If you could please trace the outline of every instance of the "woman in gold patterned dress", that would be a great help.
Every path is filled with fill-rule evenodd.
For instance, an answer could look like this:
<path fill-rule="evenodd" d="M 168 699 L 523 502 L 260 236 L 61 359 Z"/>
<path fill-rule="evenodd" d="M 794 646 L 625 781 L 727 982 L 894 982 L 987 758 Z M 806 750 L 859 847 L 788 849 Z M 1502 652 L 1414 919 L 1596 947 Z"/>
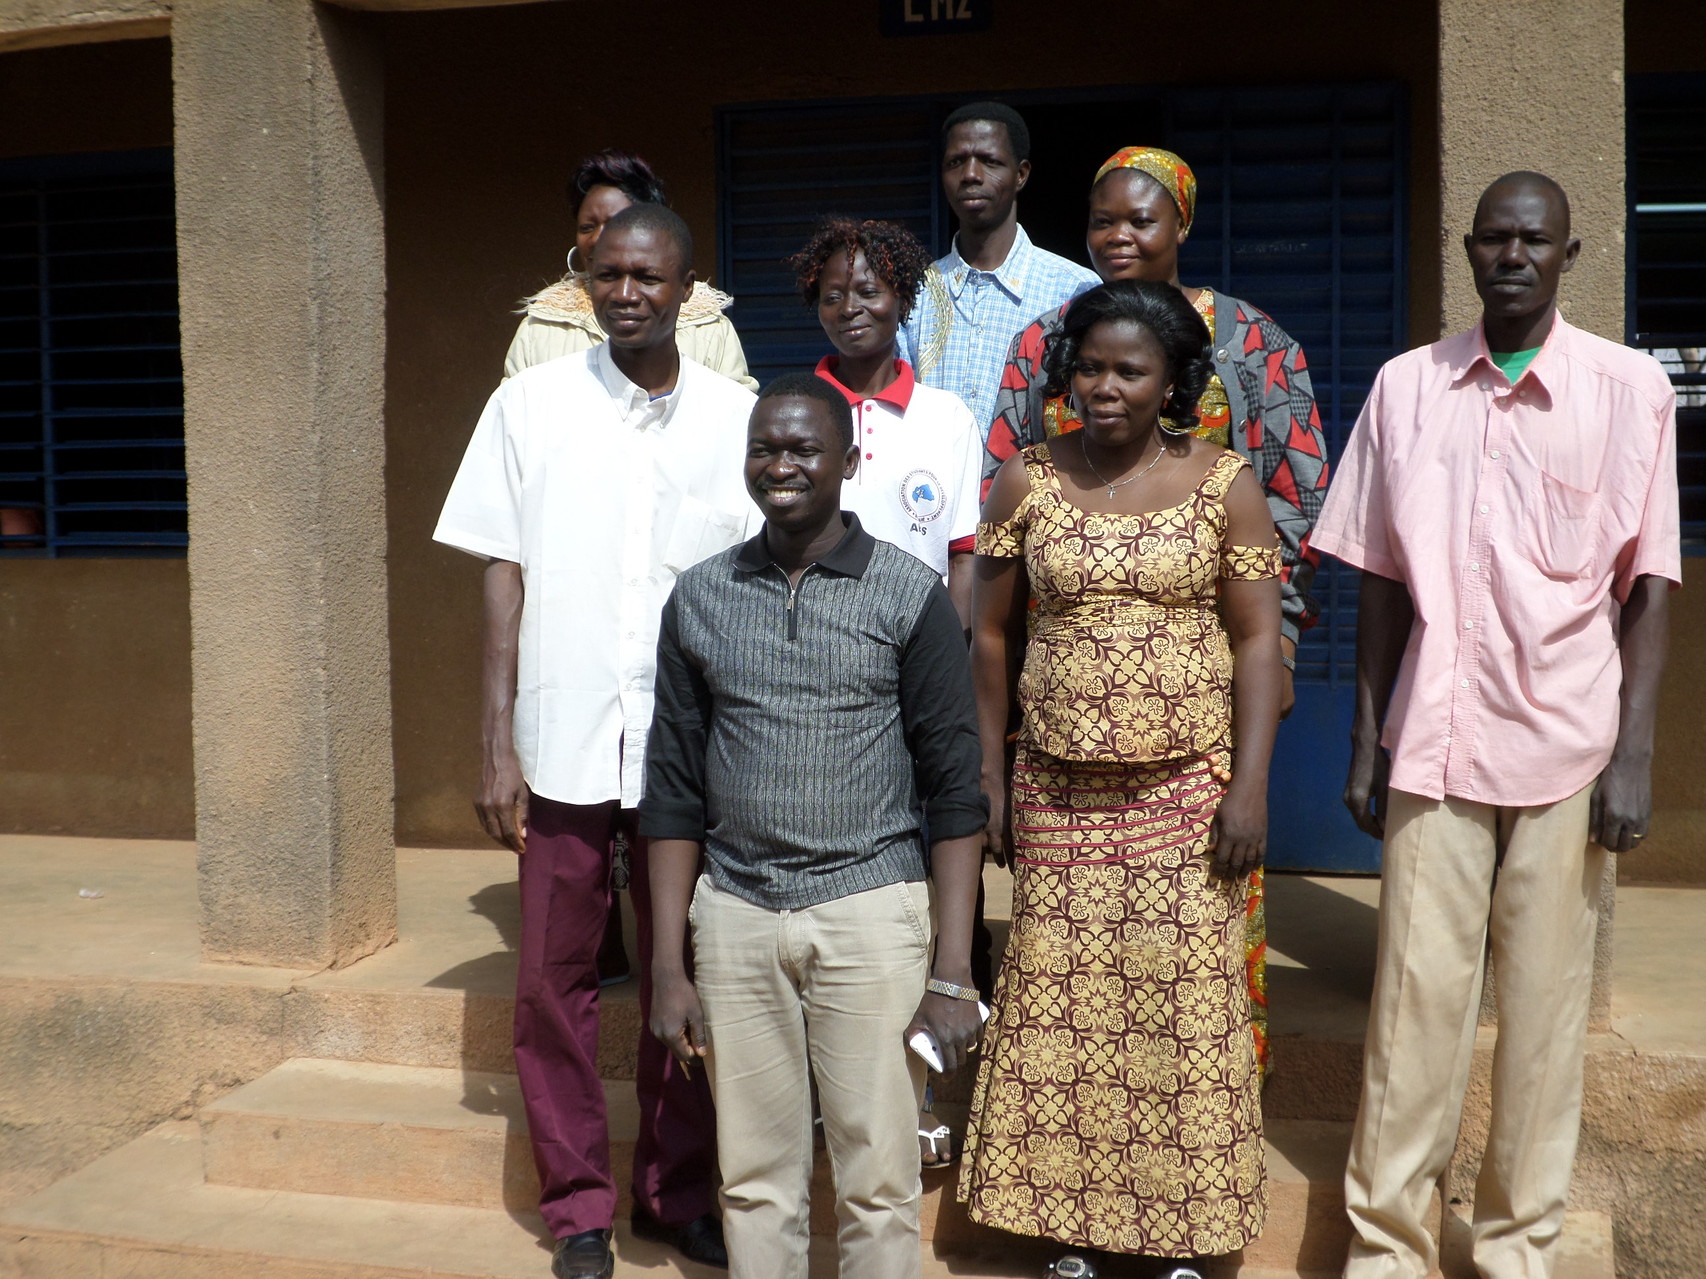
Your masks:
<path fill-rule="evenodd" d="M 1081 1259 L 1097 1250 L 1186 1260 L 1236 1251 L 1260 1233 L 1265 1211 L 1260 1092 L 1244 967 L 1246 881 L 1265 853 L 1267 772 L 1281 697 L 1279 551 L 1267 505 L 1244 457 L 1190 434 L 1209 369 L 1205 324 L 1176 288 L 1120 280 L 1077 298 L 1049 352 L 1051 392 L 1070 391 L 1084 429 L 1023 449 L 997 473 L 979 531 L 973 650 L 994 852 L 1015 867 L 1013 928 L 983 1049 L 959 1190 L 974 1221 L 1071 1245 Z M 1010 778 L 1004 774 L 1004 734 L 1016 700 L 1021 722 Z"/>

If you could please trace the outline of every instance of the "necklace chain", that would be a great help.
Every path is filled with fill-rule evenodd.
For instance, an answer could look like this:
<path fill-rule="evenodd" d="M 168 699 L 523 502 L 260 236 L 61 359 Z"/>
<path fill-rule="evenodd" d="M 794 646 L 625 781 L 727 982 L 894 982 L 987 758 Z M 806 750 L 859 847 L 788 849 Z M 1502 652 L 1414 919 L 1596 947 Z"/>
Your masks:
<path fill-rule="evenodd" d="M 1085 461 L 1097 479 L 1107 487 L 1109 499 L 1116 497 L 1116 490 L 1145 476 L 1155 467 L 1166 453 L 1165 445 L 1160 445 L 1156 455 L 1147 466 L 1124 479 L 1111 481 L 1104 477 L 1091 459 L 1088 447 L 1088 439 L 1081 441 Z"/>

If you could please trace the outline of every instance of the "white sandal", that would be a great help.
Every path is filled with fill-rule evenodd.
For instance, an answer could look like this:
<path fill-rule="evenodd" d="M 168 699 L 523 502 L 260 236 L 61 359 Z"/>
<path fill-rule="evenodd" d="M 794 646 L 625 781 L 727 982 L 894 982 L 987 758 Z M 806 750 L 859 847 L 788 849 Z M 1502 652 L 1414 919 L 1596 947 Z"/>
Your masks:
<path fill-rule="evenodd" d="M 939 1123 L 934 1129 L 927 1129 L 921 1126 L 917 1130 L 918 1137 L 930 1143 L 930 1154 L 935 1157 L 932 1163 L 923 1163 L 921 1154 L 921 1166 L 928 1168 L 945 1166 L 953 1162 L 955 1157 L 952 1147 L 951 1130 L 947 1124 Z"/>

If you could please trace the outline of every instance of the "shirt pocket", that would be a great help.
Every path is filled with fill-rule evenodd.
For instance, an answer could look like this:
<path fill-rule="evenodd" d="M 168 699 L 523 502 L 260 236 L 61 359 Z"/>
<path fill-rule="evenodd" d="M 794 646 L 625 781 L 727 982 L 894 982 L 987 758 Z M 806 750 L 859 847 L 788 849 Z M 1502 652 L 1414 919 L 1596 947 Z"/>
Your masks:
<path fill-rule="evenodd" d="M 1542 469 L 1540 473 L 1540 504 L 1531 521 L 1529 557 L 1547 577 L 1568 581 L 1581 579 L 1592 572 L 1601 517 L 1602 505 L 1599 494 L 1575 487 Z"/>
<path fill-rule="evenodd" d="M 661 557 L 662 566 L 677 574 L 741 540 L 745 524 L 744 515 L 731 513 L 712 506 L 692 496 L 682 495 L 677 501 L 676 514 Z"/>

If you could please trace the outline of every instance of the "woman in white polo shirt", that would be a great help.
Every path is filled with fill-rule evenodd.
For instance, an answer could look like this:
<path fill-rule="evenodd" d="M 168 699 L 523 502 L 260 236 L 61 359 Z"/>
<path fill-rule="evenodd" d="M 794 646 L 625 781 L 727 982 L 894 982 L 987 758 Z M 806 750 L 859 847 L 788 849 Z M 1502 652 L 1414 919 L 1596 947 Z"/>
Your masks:
<path fill-rule="evenodd" d="M 791 261 L 803 299 L 815 312 L 836 353 L 821 359 L 815 372 L 844 394 L 852 408 L 859 453 L 858 470 L 842 485 L 842 508 L 856 513 L 867 532 L 916 556 L 943 576 L 962 624 L 969 629 L 972 587 L 971 568 L 980 507 L 982 437 L 969 410 L 955 394 L 918 383 L 911 365 L 896 355 L 897 336 L 931 267 L 930 255 L 910 232 L 896 223 L 835 218 L 824 221 L 804 248 Z M 932 1114 L 928 1100 L 918 1120 L 922 1163 L 944 1164 L 952 1160 L 950 1129 Z M 991 939 L 982 918 L 985 899 L 979 884 L 972 961 L 974 981 L 987 993 L 992 987 Z"/>
<path fill-rule="evenodd" d="M 963 624 L 969 626 L 972 552 L 980 509 L 981 437 L 971 413 L 956 395 L 918 383 L 911 366 L 896 354 L 897 335 L 931 266 L 929 254 L 910 232 L 894 222 L 827 219 L 792 261 L 804 302 L 813 309 L 836 352 L 820 361 L 816 373 L 843 392 L 853 409 L 860 458 L 858 472 L 844 484 L 842 502 L 872 535 L 906 550 L 942 574 Z"/>

